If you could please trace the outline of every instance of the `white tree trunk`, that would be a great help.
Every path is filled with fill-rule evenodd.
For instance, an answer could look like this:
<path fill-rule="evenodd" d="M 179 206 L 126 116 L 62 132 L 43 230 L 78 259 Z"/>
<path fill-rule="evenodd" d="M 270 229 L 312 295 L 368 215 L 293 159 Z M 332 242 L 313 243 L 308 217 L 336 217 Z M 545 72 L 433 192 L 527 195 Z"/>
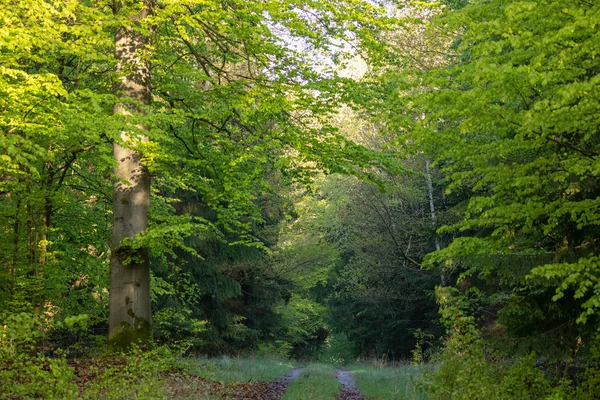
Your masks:
<path fill-rule="evenodd" d="M 432 225 L 434 229 L 434 237 L 436 250 L 440 251 L 441 247 L 439 237 L 435 231 L 437 228 L 437 222 L 435 213 L 435 209 L 433 197 L 433 187 L 431 175 L 430 170 L 430 162 L 426 160 L 426 171 L 428 191 L 430 210 Z M 441 286 L 445 286 L 445 277 L 442 269 L 440 274 Z"/>

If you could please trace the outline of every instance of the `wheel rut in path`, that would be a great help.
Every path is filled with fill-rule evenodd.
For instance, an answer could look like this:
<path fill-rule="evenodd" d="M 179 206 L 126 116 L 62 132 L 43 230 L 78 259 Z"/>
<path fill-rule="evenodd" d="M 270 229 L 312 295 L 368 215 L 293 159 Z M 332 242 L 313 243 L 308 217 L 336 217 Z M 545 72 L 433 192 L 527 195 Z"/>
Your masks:
<path fill-rule="evenodd" d="M 346 368 L 341 368 L 336 371 L 336 380 L 342 384 L 342 391 L 337 394 L 336 397 L 337 400 L 365 400 L 365 397 L 361 395 L 351 374 Z"/>
<path fill-rule="evenodd" d="M 304 368 L 295 368 L 290 371 L 283 377 L 279 379 L 268 384 L 267 390 L 265 391 L 265 395 L 264 399 L 275 400 L 280 399 L 287 387 L 299 377 L 302 372 Z"/>

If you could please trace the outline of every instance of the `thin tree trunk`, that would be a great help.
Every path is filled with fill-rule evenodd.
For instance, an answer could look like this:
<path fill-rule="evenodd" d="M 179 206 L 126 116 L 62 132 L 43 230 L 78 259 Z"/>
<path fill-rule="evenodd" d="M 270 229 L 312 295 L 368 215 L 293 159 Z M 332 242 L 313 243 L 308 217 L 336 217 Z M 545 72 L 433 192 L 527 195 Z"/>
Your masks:
<path fill-rule="evenodd" d="M 25 222 L 26 239 L 27 247 L 27 255 L 28 253 L 27 264 L 30 266 L 34 266 L 35 271 L 36 254 L 33 236 L 33 232 L 34 228 L 33 223 L 33 212 L 31 188 L 30 182 L 28 179 L 26 186 L 26 196 L 27 196 L 25 212 L 26 217 Z"/>
<path fill-rule="evenodd" d="M 129 132 L 122 132 L 121 137 L 123 146 L 114 143 L 113 154 L 117 164 L 115 171 L 116 180 L 113 185 L 113 226 L 111 244 L 109 311 L 109 351 L 127 350 L 134 344 L 146 346 L 151 344 L 151 323 L 149 249 L 134 250 L 122 240 L 133 238 L 147 228 L 150 202 L 150 176 L 142 161 L 142 155 L 133 149 L 142 142 L 147 142 L 149 138 L 136 136 Z M 146 105 L 150 103 L 151 80 L 149 63 L 141 57 L 141 53 L 148 43 L 148 37 L 131 27 L 119 27 L 115 36 L 115 55 L 118 61 L 117 72 L 122 75 L 116 89 L 117 95 L 123 98 L 130 98 Z M 150 0 L 145 0 L 141 9 L 130 18 L 135 27 L 149 15 L 151 8 Z M 127 116 L 142 112 L 137 105 L 130 104 L 119 104 L 113 112 Z M 115 13 L 120 13 L 121 4 L 116 4 Z M 137 126 L 138 130 L 147 128 L 142 126 Z"/>
<path fill-rule="evenodd" d="M 19 263 L 19 254 L 20 232 L 21 229 L 20 224 L 21 198 L 17 196 L 16 205 L 15 219 L 13 227 L 13 253 L 11 273 L 11 295 L 15 295 L 16 281 L 17 271 L 17 267 Z"/>
<path fill-rule="evenodd" d="M 48 163 L 47 168 L 47 176 L 45 184 L 44 201 L 44 220 L 42 230 L 40 249 L 41 253 L 39 260 L 39 265 L 44 265 L 47 260 L 47 256 L 48 232 L 50 231 L 53 211 L 52 195 L 53 193 L 52 186 L 54 174 L 54 169 L 52 163 Z"/>
<path fill-rule="evenodd" d="M 435 212 L 435 208 L 433 196 L 433 187 L 431 175 L 430 170 L 430 163 L 427 159 L 426 164 L 426 172 L 428 192 L 431 219 L 432 221 L 432 225 L 434 229 L 434 233 L 435 247 L 437 251 L 441 250 L 441 246 L 440 242 L 439 237 L 435 231 L 437 230 L 437 222 Z M 445 277 L 442 269 L 440 273 L 440 280 L 441 286 L 445 286 Z"/>

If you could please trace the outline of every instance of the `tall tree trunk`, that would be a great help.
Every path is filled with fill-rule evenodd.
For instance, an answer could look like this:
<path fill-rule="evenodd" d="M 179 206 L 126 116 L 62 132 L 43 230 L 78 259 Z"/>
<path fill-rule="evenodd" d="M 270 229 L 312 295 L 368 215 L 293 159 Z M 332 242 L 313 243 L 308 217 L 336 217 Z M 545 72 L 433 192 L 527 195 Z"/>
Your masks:
<path fill-rule="evenodd" d="M 42 265 L 46 264 L 47 259 L 48 241 L 48 235 L 51 227 L 53 210 L 53 204 L 52 199 L 53 191 L 52 187 L 55 170 L 53 164 L 49 162 L 47 165 L 47 175 L 44 188 L 44 209 L 43 213 L 44 217 L 40 246 L 40 250 L 41 252 L 39 260 L 39 264 Z"/>
<path fill-rule="evenodd" d="M 109 351 L 128 350 L 132 345 L 149 346 L 152 340 L 151 323 L 149 253 L 148 248 L 135 250 L 122 240 L 134 237 L 148 227 L 150 199 L 150 179 L 148 171 L 142 163 L 142 155 L 134 148 L 142 142 L 148 141 L 147 137 L 135 136 L 127 132 L 122 132 L 121 136 L 123 147 L 115 142 L 113 152 L 117 165 L 115 169 L 116 180 L 113 185 L 113 226 L 111 244 L 109 309 Z M 130 98 L 146 105 L 150 103 L 151 87 L 151 75 L 148 61 L 143 59 L 142 53 L 149 41 L 148 37 L 136 29 L 150 13 L 152 0 L 144 0 L 136 14 L 129 17 L 133 26 L 118 28 L 115 37 L 115 54 L 118 61 L 117 68 L 120 78 L 116 90 L 117 95 L 123 98 Z M 114 112 L 128 116 L 143 112 L 134 104 L 121 104 L 116 106 Z M 120 13 L 123 4 L 115 4 L 115 13 Z M 137 126 L 138 130 L 147 128 L 142 126 Z"/>
<path fill-rule="evenodd" d="M 13 253 L 11 269 L 10 273 L 11 279 L 11 295 L 14 296 L 16 287 L 16 282 L 17 270 L 20 259 L 19 254 L 20 235 L 21 227 L 20 213 L 21 211 L 21 198 L 17 195 L 16 205 L 15 218 L 13 226 Z"/>
<path fill-rule="evenodd" d="M 428 192 L 431 219 L 434 230 L 435 247 L 438 252 L 441 248 L 439 237 L 435 231 L 437 228 L 437 222 L 435 212 L 435 208 L 433 196 L 433 185 L 430 170 L 430 162 L 426 160 L 426 172 Z M 442 287 L 446 285 L 445 278 L 443 270 L 440 273 L 440 281 Z"/>

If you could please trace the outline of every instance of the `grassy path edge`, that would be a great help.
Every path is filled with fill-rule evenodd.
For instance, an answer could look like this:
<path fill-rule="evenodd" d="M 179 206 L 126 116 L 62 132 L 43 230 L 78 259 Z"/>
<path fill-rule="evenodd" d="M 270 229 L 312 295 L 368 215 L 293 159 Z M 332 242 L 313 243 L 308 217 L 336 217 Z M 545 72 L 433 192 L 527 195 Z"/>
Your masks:
<path fill-rule="evenodd" d="M 315 400 L 332 400 L 341 389 L 341 384 L 335 380 L 336 367 L 330 364 L 316 363 L 311 363 L 306 366 L 300 375 L 287 389 L 283 394 L 280 400 L 304 400 L 308 399 Z"/>

